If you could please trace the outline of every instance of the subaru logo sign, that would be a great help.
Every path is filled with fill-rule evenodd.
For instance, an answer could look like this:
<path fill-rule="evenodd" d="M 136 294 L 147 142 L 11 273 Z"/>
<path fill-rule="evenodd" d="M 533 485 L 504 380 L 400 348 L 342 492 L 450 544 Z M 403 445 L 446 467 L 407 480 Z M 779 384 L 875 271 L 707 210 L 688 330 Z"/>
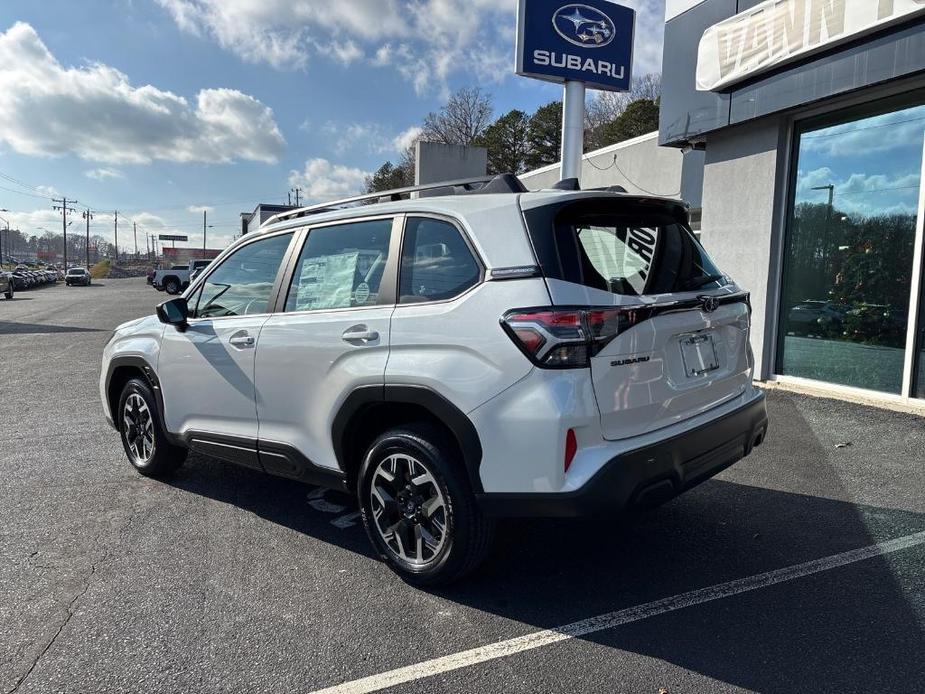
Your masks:
<path fill-rule="evenodd" d="M 570 81 L 582 82 L 589 88 L 624 92 L 630 87 L 634 33 L 635 13 L 633 9 L 605 0 L 583 0 L 579 3 L 565 0 L 518 0 L 517 74 L 559 83 Z"/>
<path fill-rule="evenodd" d="M 558 34 L 571 44 L 584 47 L 599 48 L 609 45 L 614 39 L 616 32 L 613 21 L 603 12 L 587 5 L 581 4 L 571 4 L 560 8 L 553 16 L 553 25 Z"/>

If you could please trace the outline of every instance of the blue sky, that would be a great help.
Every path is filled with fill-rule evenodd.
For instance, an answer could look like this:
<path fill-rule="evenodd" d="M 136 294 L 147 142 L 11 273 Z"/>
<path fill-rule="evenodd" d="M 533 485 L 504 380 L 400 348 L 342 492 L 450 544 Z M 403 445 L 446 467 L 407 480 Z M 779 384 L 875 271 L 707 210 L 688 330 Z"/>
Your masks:
<path fill-rule="evenodd" d="M 238 214 L 259 202 L 283 202 L 291 185 L 302 185 L 309 200 L 349 194 L 362 185 L 363 176 L 397 154 L 426 113 L 437 108 L 452 89 L 476 84 L 493 94 L 497 116 L 514 107 L 529 111 L 561 95 L 559 87 L 513 76 L 514 0 L 239 0 L 4 0 L 0 12 L 0 202 L 13 226 L 34 234 L 41 227 L 59 231 L 61 217 L 51 210 L 49 196 L 64 194 L 98 210 L 92 231 L 111 239 L 112 221 L 105 211 L 114 209 L 148 233 L 197 233 L 201 228 L 201 207 L 208 207 L 216 247 L 228 242 L 239 227 Z M 664 0 L 624 0 L 637 9 L 636 74 L 660 70 Z"/>
<path fill-rule="evenodd" d="M 825 203 L 828 198 L 828 190 L 812 190 L 816 187 L 834 185 L 834 205 L 838 211 L 857 216 L 869 216 L 894 213 L 914 214 L 918 208 L 923 146 L 925 138 L 925 106 L 918 106 L 819 129 L 804 134 L 801 138 L 797 194 L 797 202 Z"/>

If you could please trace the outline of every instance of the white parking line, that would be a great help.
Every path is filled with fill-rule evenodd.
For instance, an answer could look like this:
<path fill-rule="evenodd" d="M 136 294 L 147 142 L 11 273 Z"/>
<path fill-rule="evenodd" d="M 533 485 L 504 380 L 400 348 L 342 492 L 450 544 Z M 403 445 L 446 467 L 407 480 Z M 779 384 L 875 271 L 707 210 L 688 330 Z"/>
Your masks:
<path fill-rule="evenodd" d="M 771 586 L 868 559 L 925 544 L 925 530 L 911 535 L 784 568 L 688 592 L 546 630 L 475 648 L 316 691 L 314 694 L 364 694 L 545 646 L 693 606 Z"/>

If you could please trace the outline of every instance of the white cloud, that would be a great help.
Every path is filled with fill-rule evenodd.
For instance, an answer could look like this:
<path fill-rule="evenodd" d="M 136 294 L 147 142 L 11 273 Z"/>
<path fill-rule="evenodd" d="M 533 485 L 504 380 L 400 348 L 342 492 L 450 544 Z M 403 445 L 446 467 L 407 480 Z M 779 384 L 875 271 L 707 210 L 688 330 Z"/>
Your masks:
<path fill-rule="evenodd" d="M 422 128 L 417 126 L 412 126 L 393 138 L 392 143 L 393 148 L 399 152 L 402 152 L 415 143 L 420 137 L 422 133 Z"/>
<path fill-rule="evenodd" d="M 2 213 L 3 217 L 8 220 L 11 229 L 20 229 L 24 234 L 42 233 L 39 228 L 44 227 L 53 232 L 60 232 L 62 224 L 60 212 L 53 211 L 49 206 L 47 209 L 41 209 L 30 211 L 12 211 L 8 213 Z"/>
<path fill-rule="evenodd" d="M 420 137 L 421 127 L 413 126 L 398 134 L 390 133 L 377 123 L 350 123 L 346 124 L 330 121 L 323 126 L 322 130 L 333 144 L 332 149 L 339 157 L 349 151 L 360 149 L 366 153 L 379 154 L 398 152 L 402 152 Z"/>
<path fill-rule="evenodd" d="M 69 152 L 87 160 L 109 163 L 148 163 L 154 160 L 218 162 L 224 163 L 239 159 L 275 163 L 285 144 L 271 110 L 253 97 L 233 89 L 205 89 L 199 92 L 193 104 L 173 93 L 148 85 L 134 87 L 126 75 L 104 64 L 94 63 L 79 67 L 64 67 L 57 61 L 31 26 L 20 21 L 0 36 L 0 93 L 5 94 L 0 122 L 0 139 L 19 153 L 52 157 Z"/>
<path fill-rule="evenodd" d="M 208 36 L 249 63 L 267 63 L 278 68 L 303 69 L 319 57 L 349 64 L 368 54 L 372 65 L 396 69 L 421 94 L 435 89 L 445 91 L 450 74 L 464 73 L 483 81 L 498 82 L 512 74 L 516 3 L 511 0 L 469 0 L 464 3 L 453 0 L 198 0 L 157 0 L 181 29 L 198 36 Z M 635 59 L 637 75 L 660 70 L 665 0 L 624 0 L 637 11 Z"/>
<path fill-rule="evenodd" d="M 898 213 L 911 214 L 916 211 L 920 177 L 919 173 L 910 173 L 894 175 L 854 173 L 842 177 L 830 167 L 821 167 L 810 171 L 798 171 L 797 202 L 825 204 L 828 198 L 828 190 L 823 188 L 829 185 L 834 185 L 833 197 L 835 210 L 846 214 L 866 216 L 882 215 Z"/>
<path fill-rule="evenodd" d="M 103 181 L 107 179 L 118 179 L 124 177 L 122 172 L 116 169 L 110 168 L 98 168 L 85 171 L 84 175 L 88 178 L 99 181 Z"/>
<path fill-rule="evenodd" d="M 204 212 L 210 213 L 214 211 L 215 207 L 205 205 L 201 206 L 192 205 L 187 208 L 189 212 L 199 214 Z"/>
<path fill-rule="evenodd" d="M 35 188 L 38 193 L 44 196 L 49 197 L 59 197 L 60 195 L 59 191 L 53 186 L 45 185 L 37 185 Z"/>
<path fill-rule="evenodd" d="M 315 158 L 306 161 L 303 171 L 291 171 L 289 179 L 290 186 L 298 186 L 302 188 L 306 199 L 325 200 L 341 197 L 347 197 L 363 192 L 366 178 L 371 172 L 332 163 L 324 158 Z"/>

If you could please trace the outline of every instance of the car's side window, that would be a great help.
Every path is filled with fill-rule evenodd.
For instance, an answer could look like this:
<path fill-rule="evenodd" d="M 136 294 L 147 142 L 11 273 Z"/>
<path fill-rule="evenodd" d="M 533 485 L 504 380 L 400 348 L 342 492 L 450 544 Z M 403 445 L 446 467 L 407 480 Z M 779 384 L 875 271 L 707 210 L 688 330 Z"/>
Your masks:
<path fill-rule="evenodd" d="M 286 311 L 326 310 L 377 305 L 380 287 L 388 258 L 393 220 L 388 218 L 340 224 L 312 229 L 309 233 L 295 270 L 286 303 Z"/>
<path fill-rule="evenodd" d="M 412 218 L 407 219 L 401 260 L 399 302 L 403 304 L 443 300 L 453 298 L 478 283 L 481 275 L 480 267 L 457 227 L 448 222 L 430 218 Z"/>
<path fill-rule="evenodd" d="M 280 266 L 294 234 L 288 233 L 259 240 L 244 246 L 229 256 L 208 276 L 197 294 L 193 316 L 197 318 L 223 317 L 267 313 L 272 291 Z"/>

